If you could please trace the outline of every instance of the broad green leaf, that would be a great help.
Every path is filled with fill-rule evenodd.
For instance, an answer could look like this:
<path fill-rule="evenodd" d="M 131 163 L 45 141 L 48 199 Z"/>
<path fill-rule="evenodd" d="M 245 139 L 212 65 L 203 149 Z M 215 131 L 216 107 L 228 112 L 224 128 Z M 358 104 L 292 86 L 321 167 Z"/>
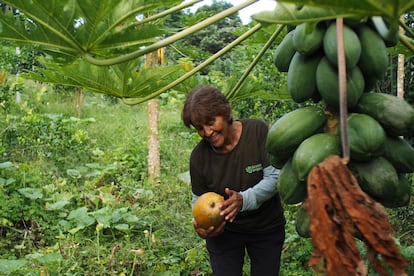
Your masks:
<path fill-rule="evenodd" d="M 92 170 L 92 171 L 84 175 L 87 177 L 95 177 L 99 175 L 101 175 L 102 172 L 99 170 Z"/>
<path fill-rule="evenodd" d="M 63 57 L 76 57 L 87 53 L 100 56 L 108 56 L 114 50 L 118 55 L 127 48 L 132 47 L 136 48 L 153 43 L 161 35 L 167 32 L 161 28 L 163 24 L 156 24 L 149 22 L 139 25 L 138 16 L 144 17 L 149 14 L 153 14 L 163 7 L 169 7 L 180 4 L 180 0 L 162 0 L 158 1 L 136 0 L 101 1 L 97 0 L 70 0 L 66 1 L 54 0 L 45 1 L 39 0 L 28 1 L 24 0 L 3 1 L 2 2 L 18 9 L 24 16 L 18 15 L 16 16 L 9 12 L 3 14 L 0 18 L 0 38 L 20 43 L 36 44 L 42 48 L 59 54 Z"/>
<path fill-rule="evenodd" d="M 39 199 L 43 198 L 42 190 L 39 188 L 20 188 L 22 189 L 18 189 L 18 192 L 27 198 L 32 199 L 32 200 Z"/>
<path fill-rule="evenodd" d="M 6 274 L 6 275 L 18 270 L 18 269 L 22 268 L 27 265 L 27 261 L 25 260 L 20 259 L 16 260 L 0 259 L 0 270 L 1 272 Z"/>
<path fill-rule="evenodd" d="M 123 219 L 128 223 L 136 223 L 140 220 L 139 219 L 136 215 L 131 212 L 130 212 L 123 214 Z"/>
<path fill-rule="evenodd" d="M 81 174 L 79 170 L 71 169 L 67 169 L 66 173 L 73 178 L 77 178 L 81 177 Z"/>
<path fill-rule="evenodd" d="M 77 227 L 82 229 L 83 228 L 92 225 L 95 221 L 95 219 L 91 216 L 88 213 L 86 207 L 81 207 L 77 209 L 70 212 L 67 218 L 67 219 L 75 222 Z"/>
<path fill-rule="evenodd" d="M 120 231 L 128 231 L 130 227 L 129 226 L 128 224 L 117 224 L 116 226 L 115 224 L 115 229 L 119 230 Z"/>
<path fill-rule="evenodd" d="M 401 249 L 402 255 L 406 257 L 406 258 L 410 260 L 414 260 L 414 246 L 408 246 L 406 247 L 402 247 Z"/>
<path fill-rule="evenodd" d="M 64 260 L 62 256 L 58 253 L 49 253 L 51 254 L 46 254 L 39 258 L 38 257 L 38 261 L 42 264 L 49 264 L 63 261 Z"/>
<path fill-rule="evenodd" d="M 7 186 L 15 182 L 16 180 L 13 178 L 6 178 L 8 179 L 2 178 L 0 176 L 0 185 L 3 186 Z"/>
<path fill-rule="evenodd" d="M 37 253 L 33 253 L 35 254 L 30 254 L 26 255 L 26 258 L 29 259 L 35 260 L 40 263 L 43 264 L 49 264 L 58 262 L 63 261 L 63 257 L 60 254 L 56 253 L 45 254 Z"/>
<path fill-rule="evenodd" d="M 73 235 L 75 234 L 84 228 L 86 227 L 84 226 L 80 226 L 73 228 L 67 231 L 69 232 L 69 233 Z"/>
<path fill-rule="evenodd" d="M 125 212 L 120 210 L 123 209 L 123 208 L 120 209 L 115 209 L 111 216 L 111 219 L 113 223 L 117 223 L 122 219 L 122 215 L 121 212 Z"/>
<path fill-rule="evenodd" d="M 155 68 L 144 68 L 140 69 L 137 61 L 132 61 L 120 64 L 109 66 L 97 66 L 89 63 L 82 59 L 80 59 L 68 65 L 61 65 L 51 62 L 44 61 L 46 68 L 39 68 L 38 72 L 34 72 L 23 74 L 23 77 L 29 78 L 41 82 L 46 82 L 76 87 L 82 87 L 87 90 L 97 93 L 108 94 L 120 98 L 137 98 L 146 97 L 168 84 L 180 74 L 183 70 L 180 65 L 168 66 L 162 66 Z"/>
<path fill-rule="evenodd" d="M 13 167 L 13 163 L 9 161 L 5 162 L 0 163 L 0 169 L 3 169 Z"/>
<path fill-rule="evenodd" d="M 59 210 L 63 209 L 66 205 L 70 204 L 70 201 L 64 200 L 56 202 L 55 203 L 47 204 L 46 209 L 50 211 Z"/>
<path fill-rule="evenodd" d="M 101 164 L 97 163 L 88 163 L 84 165 L 87 167 L 93 169 L 100 169 L 102 168 Z"/>
<path fill-rule="evenodd" d="M 104 228 L 106 228 L 110 227 L 112 220 L 112 210 L 108 207 L 106 206 L 102 208 L 97 210 L 96 211 L 91 213 L 95 218 L 97 222 L 102 224 Z"/>

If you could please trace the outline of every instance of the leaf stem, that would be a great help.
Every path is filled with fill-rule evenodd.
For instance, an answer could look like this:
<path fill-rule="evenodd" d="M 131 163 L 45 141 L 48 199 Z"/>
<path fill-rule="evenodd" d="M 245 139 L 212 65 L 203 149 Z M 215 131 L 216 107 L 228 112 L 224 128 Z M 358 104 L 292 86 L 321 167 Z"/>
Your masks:
<path fill-rule="evenodd" d="M 340 105 L 340 121 L 341 135 L 342 157 L 345 164 L 349 163 L 350 156 L 350 152 L 348 143 L 347 122 L 347 95 L 346 72 L 346 65 L 344 48 L 343 27 L 343 18 L 341 17 L 336 19 L 337 31 L 337 39 L 338 67 L 339 83 Z"/>
<path fill-rule="evenodd" d="M 282 24 L 278 26 L 278 27 L 254 59 L 241 77 L 236 84 L 228 94 L 227 97 L 229 100 L 236 95 L 244 81 L 245 81 L 252 70 L 256 65 L 260 59 L 281 32 L 283 30 L 284 24 Z"/>
<path fill-rule="evenodd" d="M 122 63 L 131 60 L 149 53 L 173 43 L 208 26 L 236 12 L 241 9 L 258 1 L 259 0 L 249 0 L 228 9 L 204 20 L 182 31 L 164 39 L 150 45 L 146 47 L 130 53 L 120 56 L 112 58 L 104 59 L 99 59 L 95 57 L 88 53 L 84 55 L 85 59 L 89 62 L 96 65 L 101 66 L 105 66 Z"/>
<path fill-rule="evenodd" d="M 414 38 L 414 31 L 406 25 L 404 21 L 400 19 L 399 22 L 399 24 L 404 30 L 411 38 Z"/>
<path fill-rule="evenodd" d="M 260 23 L 251 28 L 251 29 L 223 48 L 220 51 L 213 55 L 193 69 L 182 76 L 161 89 L 145 97 L 137 99 L 132 99 L 122 98 L 123 102 L 128 105 L 133 105 L 142 103 L 159 95 L 163 93 L 184 81 L 198 72 L 220 57 L 247 38 L 262 27 Z"/>
<path fill-rule="evenodd" d="M 402 34 L 400 34 L 400 38 L 399 38 L 402 44 L 406 46 L 406 47 L 414 53 L 414 44 L 410 42 L 410 38 L 409 38 L 406 36 Z"/>
<path fill-rule="evenodd" d="M 128 24 L 127 28 L 131 26 L 138 26 L 146 23 L 163 17 L 193 5 L 197 3 L 203 1 L 201 0 L 194 0 L 187 3 L 184 3 L 171 8 L 163 11 L 154 15 L 147 17 L 142 20 L 135 22 L 131 24 Z"/>

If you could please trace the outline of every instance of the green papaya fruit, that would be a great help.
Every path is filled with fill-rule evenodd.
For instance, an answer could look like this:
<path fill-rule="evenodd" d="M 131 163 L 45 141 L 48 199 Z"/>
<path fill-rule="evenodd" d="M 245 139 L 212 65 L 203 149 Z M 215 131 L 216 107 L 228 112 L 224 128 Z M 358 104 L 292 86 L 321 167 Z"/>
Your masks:
<path fill-rule="evenodd" d="M 383 156 L 392 164 L 398 173 L 414 173 L 414 148 L 409 144 L 407 140 L 399 136 L 393 137 L 387 136 L 384 145 L 384 152 Z"/>
<path fill-rule="evenodd" d="M 354 113 L 348 114 L 347 123 L 348 138 L 350 153 L 350 158 L 354 160 L 361 161 L 368 161 L 374 158 L 381 156 L 384 152 L 384 147 L 386 136 L 386 134 L 381 125 L 373 118 L 368 115 L 364 114 Z"/>
<path fill-rule="evenodd" d="M 318 24 L 307 22 L 300 24 L 294 29 L 292 40 L 293 46 L 301 55 L 306 56 L 312 55 L 320 49 L 321 49 L 326 28 L 323 23 Z"/>
<path fill-rule="evenodd" d="M 298 147 L 294 153 L 292 160 L 292 165 L 298 176 L 299 180 L 305 180 L 308 174 L 312 168 L 321 162 L 325 160 L 328 156 L 333 155 L 340 155 L 340 149 L 339 136 L 327 133 L 317 133 L 304 140 Z"/>
<path fill-rule="evenodd" d="M 390 162 L 385 159 L 385 158 L 381 156 L 366 162 L 358 162 L 352 161 L 349 163 L 349 167 L 356 177 L 362 190 L 366 193 L 372 197 L 377 200 L 390 198 L 397 191 L 399 184 L 399 180 L 398 175 L 395 169 Z"/>
<path fill-rule="evenodd" d="M 306 198 L 307 194 L 307 187 L 305 181 L 300 181 L 296 173 L 293 169 L 292 165 L 292 161 L 290 158 L 285 164 L 280 171 L 279 177 L 277 183 L 278 191 L 280 196 L 282 200 L 285 204 L 296 204 L 302 202 Z"/>
<path fill-rule="evenodd" d="M 379 80 L 383 78 L 388 67 L 388 55 L 387 48 L 384 42 L 377 32 L 365 25 L 357 30 L 361 45 L 361 55 L 359 60 L 358 65 L 366 79 L 375 80 Z M 368 86 L 367 88 L 365 91 L 368 91 Z"/>
<path fill-rule="evenodd" d="M 288 91 L 294 101 L 298 103 L 302 103 L 312 98 L 317 90 L 316 85 L 316 69 L 322 56 L 320 53 L 318 53 L 308 56 L 304 56 L 297 52 L 296 52 L 291 61 L 288 71 L 287 81 L 287 85 Z"/>
<path fill-rule="evenodd" d="M 296 52 L 295 48 L 293 47 L 293 43 L 292 39 L 294 31 L 290 31 L 292 32 L 287 33 L 285 37 L 283 38 L 281 42 L 276 48 L 274 52 L 274 63 L 279 72 L 288 72 L 288 69 L 290 64 L 293 57 Z"/>
<path fill-rule="evenodd" d="M 266 142 L 266 151 L 273 155 L 276 160 L 278 160 L 277 164 L 282 164 L 289 159 L 302 141 L 314 134 L 321 131 L 326 121 L 326 115 L 322 109 L 315 106 L 305 107 L 299 108 L 285 114 L 274 122 L 269 129 Z"/>
<path fill-rule="evenodd" d="M 296 232 L 302 237 L 305 238 L 310 238 L 310 218 L 303 206 L 302 204 L 297 210 L 296 212 L 295 227 Z"/>
<path fill-rule="evenodd" d="M 339 108 L 340 102 L 339 84 L 339 80 L 338 69 L 331 64 L 325 56 L 320 61 L 316 70 L 316 83 L 317 89 L 322 98 L 326 104 L 330 106 L 335 108 Z M 364 91 L 365 82 L 364 77 L 358 66 L 354 66 L 352 69 L 347 71 L 346 82 L 347 104 L 348 108 L 353 108 L 358 102 Z"/>
<path fill-rule="evenodd" d="M 343 28 L 344 48 L 345 56 L 345 61 L 347 70 L 349 70 L 356 66 L 360 58 L 361 54 L 361 44 L 358 36 L 355 31 L 346 25 L 344 25 Z M 329 26 L 326 31 L 323 41 L 323 48 L 326 56 L 330 63 L 336 66 L 338 65 L 337 42 L 337 28 L 336 23 L 332 22 Z"/>
<path fill-rule="evenodd" d="M 414 108 L 407 102 L 403 99 L 390 94 L 370 92 L 371 93 L 364 93 L 361 97 L 355 108 L 355 112 L 367 114 L 377 120 L 382 126 L 388 135 L 393 136 L 411 136 L 414 132 Z"/>
<path fill-rule="evenodd" d="M 412 193 L 411 188 L 411 183 L 408 179 L 404 174 L 400 174 L 398 175 L 399 181 L 399 183 L 395 190 L 393 194 L 390 195 L 386 198 L 381 199 L 377 200 L 385 207 L 390 208 L 397 208 L 404 207 L 409 205 Z"/>

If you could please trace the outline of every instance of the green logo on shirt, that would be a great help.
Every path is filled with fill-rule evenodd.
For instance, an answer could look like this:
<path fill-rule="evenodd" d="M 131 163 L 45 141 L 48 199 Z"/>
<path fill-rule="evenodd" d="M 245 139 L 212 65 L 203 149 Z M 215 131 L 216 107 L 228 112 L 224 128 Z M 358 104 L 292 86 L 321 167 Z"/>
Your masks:
<path fill-rule="evenodd" d="M 245 170 L 246 172 L 250 174 L 256 172 L 261 171 L 263 169 L 262 164 L 257 164 L 255 165 L 247 166 Z"/>

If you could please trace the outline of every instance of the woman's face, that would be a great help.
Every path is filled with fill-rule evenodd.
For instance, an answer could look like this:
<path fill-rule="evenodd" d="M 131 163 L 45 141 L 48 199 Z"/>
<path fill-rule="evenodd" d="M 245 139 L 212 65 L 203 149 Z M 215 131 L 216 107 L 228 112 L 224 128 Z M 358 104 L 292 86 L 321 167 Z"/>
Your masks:
<path fill-rule="evenodd" d="M 196 127 L 198 133 L 202 138 L 206 140 L 214 147 L 218 149 L 222 148 L 230 142 L 231 136 L 230 129 L 228 121 L 221 116 L 218 116 L 213 118 L 205 124 Z"/>

